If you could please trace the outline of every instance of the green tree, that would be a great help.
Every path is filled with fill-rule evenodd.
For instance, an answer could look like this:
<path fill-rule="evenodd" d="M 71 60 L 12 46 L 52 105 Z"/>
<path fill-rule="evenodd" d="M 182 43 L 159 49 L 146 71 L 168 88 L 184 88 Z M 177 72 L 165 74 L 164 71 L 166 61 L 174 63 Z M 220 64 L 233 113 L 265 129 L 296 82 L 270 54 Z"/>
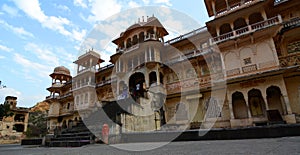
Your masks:
<path fill-rule="evenodd" d="M 3 117 L 13 116 L 14 114 L 10 109 L 10 105 L 6 103 L 2 104 L 0 106 L 0 119 L 1 121 Z"/>
<path fill-rule="evenodd" d="M 35 112 L 31 112 L 29 115 L 29 123 L 28 128 L 26 133 L 25 133 L 27 137 L 38 137 L 43 136 L 47 134 L 47 122 L 46 113 L 44 112 L 39 111 Z"/>

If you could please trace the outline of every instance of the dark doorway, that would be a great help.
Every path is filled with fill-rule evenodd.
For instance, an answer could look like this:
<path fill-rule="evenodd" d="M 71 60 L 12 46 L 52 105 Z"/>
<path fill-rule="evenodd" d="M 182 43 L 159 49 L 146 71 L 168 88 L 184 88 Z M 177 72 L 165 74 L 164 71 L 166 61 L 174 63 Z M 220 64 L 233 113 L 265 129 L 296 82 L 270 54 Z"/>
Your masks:
<path fill-rule="evenodd" d="M 144 87 L 145 83 L 145 77 L 143 73 L 136 73 L 132 75 L 131 76 L 129 80 L 129 87 L 130 93 L 132 97 L 135 101 L 140 97 L 144 97 L 144 93 L 145 91 Z"/>
<path fill-rule="evenodd" d="M 248 110 L 245 99 L 244 100 L 244 95 L 240 92 L 234 92 L 236 93 L 232 94 L 232 103 L 234 115 L 235 118 L 238 119 L 248 118 Z"/>

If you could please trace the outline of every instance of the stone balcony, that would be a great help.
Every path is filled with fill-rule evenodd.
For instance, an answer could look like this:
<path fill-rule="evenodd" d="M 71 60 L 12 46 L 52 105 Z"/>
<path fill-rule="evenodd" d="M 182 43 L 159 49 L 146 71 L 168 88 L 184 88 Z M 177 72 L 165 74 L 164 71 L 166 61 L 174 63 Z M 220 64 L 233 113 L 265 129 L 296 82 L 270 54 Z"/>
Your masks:
<path fill-rule="evenodd" d="M 282 33 L 291 29 L 293 29 L 300 26 L 300 17 L 295 17 L 297 18 L 293 18 L 288 21 L 285 21 L 283 24 L 283 29 L 281 30 L 281 34 Z"/>
<path fill-rule="evenodd" d="M 194 78 L 186 79 L 179 81 L 177 81 L 166 84 L 166 88 L 167 94 L 172 94 L 179 93 L 187 91 L 192 91 L 194 90 L 199 91 L 200 88 L 209 87 L 211 84 L 212 79 L 212 75 L 208 75 L 198 78 Z"/>
<path fill-rule="evenodd" d="M 274 0 L 274 4 L 275 6 L 288 1 L 290 0 Z"/>
<path fill-rule="evenodd" d="M 249 65 L 241 67 L 234 68 L 229 70 L 226 70 L 226 77 L 229 78 L 233 77 L 234 76 L 240 76 L 244 74 L 249 74 L 256 73 L 260 71 L 264 71 L 264 70 L 276 67 L 278 67 L 278 65 L 276 61 L 274 60 L 270 60 L 272 61 L 268 61 L 256 64 Z"/>
<path fill-rule="evenodd" d="M 234 4 L 232 4 L 223 9 L 217 10 L 216 11 L 214 14 L 215 14 L 215 18 L 217 18 L 228 14 L 236 11 L 237 10 L 247 7 L 249 7 L 249 6 L 254 4 L 260 2 L 260 0 L 245 0 L 238 2 Z"/>
<path fill-rule="evenodd" d="M 293 53 L 286 56 L 283 56 L 279 57 L 280 66 L 282 67 L 286 67 L 300 65 L 300 52 L 296 53 Z"/>
<path fill-rule="evenodd" d="M 83 74 L 87 72 L 89 72 L 96 73 L 96 69 L 92 68 L 89 68 L 85 69 L 78 71 L 78 74 Z"/>
<path fill-rule="evenodd" d="M 93 87 L 93 88 L 97 85 L 93 82 L 84 82 L 86 83 L 74 84 L 73 85 L 72 91 L 73 89 L 73 91 L 86 87 Z"/>
<path fill-rule="evenodd" d="M 110 79 L 102 81 L 98 83 L 97 83 L 96 87 L 101 87 L 112 83 L 112 80 Z"/>
<path fill-rule="evenodd" d="M 195 30 L 180 36 L 170 40 L 169 39 L 166 43 L 165 41 L 165 46 L 168 45 L 175 43 L 180 41 L 191 37 L 197 35 L 206 31 L 206 27 L 202 27 L 200 28 Z"/>
<path fill-rule="evenodd" d="M 72 95 L 72 92 L 69 92 L 65 94 L 58 97 L 58 99 L 65 99 L 69 97 L 72 97 L 73 93 Z"/>
<path fill-rule="evenodd" d="M 231 31 L 231 32 L 220 35 L 211 39 L 211 42 L 217 44 L 222 43 L 222 42 L 234 39 L 236 39 L 244 35 L 250 34 L 260 30 L 262 30 L 282 23 L 282 19 L 280 15 L 279 15 L 272 18 L 270 18 L 264 21 L 258 22 L 254 24 L 245 26 L 245 27 L 235 30 Z"/>
<path fill-rule="evenodd" d="M 59 95 L 53 95 L 55 96 L 50 95 L 52 96 L 48 96 L 47 95 L 46 100 L 57 99 L 59 98 Z"/>
<path fill-rule="evenodd" d="M 60 109 L 60 116 L 64 116 L 71 115 L 75 112 L 74 111 L 73 109 Z"/>

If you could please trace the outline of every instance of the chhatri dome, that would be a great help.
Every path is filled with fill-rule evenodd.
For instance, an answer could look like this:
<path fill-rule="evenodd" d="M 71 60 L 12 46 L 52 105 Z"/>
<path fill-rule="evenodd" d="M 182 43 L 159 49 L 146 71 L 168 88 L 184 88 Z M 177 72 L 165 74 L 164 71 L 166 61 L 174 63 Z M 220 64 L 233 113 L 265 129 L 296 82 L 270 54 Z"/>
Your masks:
<path fill-rule="evenodd" d="M 53 73 L 56 74 L 62 74 L 70 76 L 70 70 L 67 68 L 63 66 L 60 66 L 55 68 Z"/>

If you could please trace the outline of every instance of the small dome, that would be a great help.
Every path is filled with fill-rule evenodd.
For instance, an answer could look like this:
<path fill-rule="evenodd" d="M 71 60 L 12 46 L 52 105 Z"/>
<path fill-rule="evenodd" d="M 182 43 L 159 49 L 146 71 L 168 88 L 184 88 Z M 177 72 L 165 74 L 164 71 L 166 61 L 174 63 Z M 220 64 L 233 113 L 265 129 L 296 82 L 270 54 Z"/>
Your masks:
<path fill-rule="evenodd" d="M 55 68 L 53 73 L 58 74 L 62 74 L 71 76 L 70 75 L 70 70 L 63 66 L 60 66 Z"/>

